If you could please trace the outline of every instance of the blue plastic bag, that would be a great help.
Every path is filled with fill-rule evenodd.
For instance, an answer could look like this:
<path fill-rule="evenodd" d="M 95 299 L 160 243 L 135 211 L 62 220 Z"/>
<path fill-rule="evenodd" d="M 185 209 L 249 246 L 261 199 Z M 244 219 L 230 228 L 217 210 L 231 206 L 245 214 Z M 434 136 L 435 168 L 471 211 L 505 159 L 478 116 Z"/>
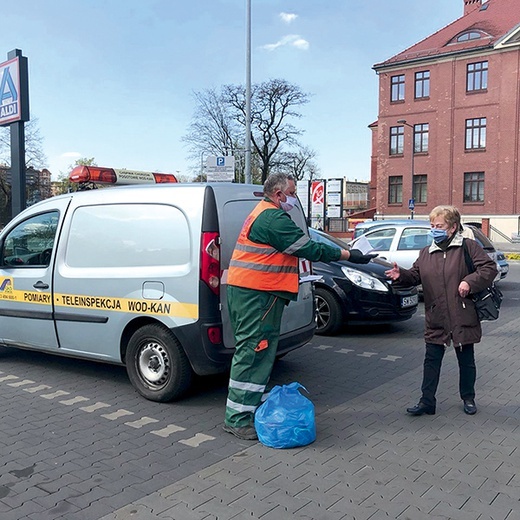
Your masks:
<path fill-rule="evenodd" d="M 255 428 L 260 442 L 268 447 L 277 448 L 289 448 L 308 445 L 316 440 L 316 430 L 314 406 L 312 402 L 300 393 L 299 388 L 306 390 L 301 384 L 294 382 L 289 385 L 275 386 L 264 403 L 255 412 Z"/>

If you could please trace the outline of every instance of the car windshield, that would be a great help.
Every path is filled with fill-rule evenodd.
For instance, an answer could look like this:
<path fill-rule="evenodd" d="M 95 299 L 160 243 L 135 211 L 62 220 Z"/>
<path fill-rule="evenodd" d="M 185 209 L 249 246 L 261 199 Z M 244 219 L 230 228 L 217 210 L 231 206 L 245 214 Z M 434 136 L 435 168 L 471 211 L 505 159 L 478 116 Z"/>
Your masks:
<path fill-rule="evenodd" d="M 432 239 L 428 229 L 422 228 L 417 228 L 413 227 L 404 229 L 400 238 L 397 248 L 397 250 L 416 250 L 431 245 Z"/>
<path fill-rule="evenodd" d="M 373 249 L 377 251 L 385 251 L 389 250 L 396 232 L 395 228 L 390 228 L 388 229 L 381 229 L 366 233 L 365 236 L 370 243 Z"/>

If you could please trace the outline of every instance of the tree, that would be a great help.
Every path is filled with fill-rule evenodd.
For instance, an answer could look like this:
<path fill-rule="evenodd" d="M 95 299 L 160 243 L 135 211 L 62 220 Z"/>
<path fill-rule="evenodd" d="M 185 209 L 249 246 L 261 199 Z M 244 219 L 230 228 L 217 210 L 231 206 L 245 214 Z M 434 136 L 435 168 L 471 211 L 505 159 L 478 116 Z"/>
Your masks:
<path fill-rule="evenodd" d="M 47 158 L 43 150 L 43 141 L 38 124 L 38 118 L 33 118 L 25 124 L 24 128 L 25 132 L 25 159 L 27 168 L 32 167 L 36 169 L 41 169 L 45 167 L 47 163 Z M 10 166 L 11 157 L 10 144 L 10 127 L 4 127 L 0 129 L 0 162 Z"/>
<path fill-rule="evenodd" d="M 49 179 L 45 179 L 45 185 L 42 178 L 37 171 L 43 169 L 47 162 L 47 159 L 43 151 L 43 141 L 38 124 L 38 119 L 34 118 L 24 124 L 25 138 L 25 162 L 27 179 L 26 188 L 26 198 L 27 202 L 41 200 L 50 190 Z M 10 126 L 0 128 L 0 162 L 3 166 L 0 176 L 0 219 L 3 224 L 11 218 L 11 185 L 8 181 L 8 174 L 11 164 L 11 149 Z"/>
<path fill-rule="evenodd" d="M 279 163 L 275 165 L 279 170 L 292 175 L 298 180 L 301 180 L 305 178 L 312 180 L 317 176 L 319 170 L 314 160 L 316 153 L 315 151 L 305 146 L 298 145 L 295 151 L 285 152 L 281 155 L 281 159 Z"/>
<path fill-rule="evenodd" d="M 240 149 L 240 129 L 224 99 L 222 94 L 213 89 L 208 89 L 193 93 L 197 105 L 193 119 L 188 128 L 188 133 L 181 139 L 190 145 L 190 157 L 197 165 L 194 169 L 197 173 L 196 181 L 203 181 L 205 177 L 203 166 L 204 156 L 213 155 L 235 155 L 236 151 Z"/>
<path fill-rule="evenodd" d="M 97 166 L 94 156 L 90 158 L 84 157 L 78 159 L 72 164 L 68 166 L 66 173 L 60 172 L 58 179 L 58 187 L 55 194 L 62 194 L 77 191 L 77 184 L 73 183 L 69 179 L 69 175 L 73 168 L 79 165 L 92 166 Z"/>
<path fill-rule="evenodd" d="M 263 183 L 273 167 L 282 163 L 281 155 L 284 149 L 298 145 L 297 137 L 304 132 L 293 125 L 292 120 L 301 117 L 298 108 L 308 102 L 308 95 L 298 87 L 280 79 L 274 79 L 251 87 L 251 140 L 253 148 L 251 161 L 253 182 Z M 245 86 L 226 85 L 221 88 L 220 92 L 210 89 L 195 93 L 195 100 L 197 105 L 193 119 L 183 140 L 190 145 L 191 159 L 200 158 L 201 168 L 204 154 L 227 155 L 232 153 L 235 157 L 239 182 L 243 179 L 246 115 L 246 101 Z"/>
<path fill-rule="evenodd" d="M 251 140 L 254 148 L 260 160 L 261 176 L 262 184 L 269 174 L 277 153 L 281 152 L 283 145 L 295 145 L 297 142 L 296 138 L 304 132 L 290 123 L 290 118 L 300 118 L 301 114 L 296 109 L 308 102 L 308 95 L 302 91 L 299 87 L 281 79 L 273 79 L 252 87 L 251 94 Z M 246 118 L 246 96 L 244 87 L 228 85 L 224 87 L 226 101 L 235 108 L 237 121 L 245 128 Z"/>

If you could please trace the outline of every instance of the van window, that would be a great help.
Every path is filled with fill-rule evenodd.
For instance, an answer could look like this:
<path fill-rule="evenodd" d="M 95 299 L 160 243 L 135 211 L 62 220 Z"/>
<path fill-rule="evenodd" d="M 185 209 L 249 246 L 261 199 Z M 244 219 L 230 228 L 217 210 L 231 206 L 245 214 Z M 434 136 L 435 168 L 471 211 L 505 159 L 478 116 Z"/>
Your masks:
<path fill-rule="evenodd" d="M 156 204 L 117 204 L 111 205 L 87 206 L 76 209 L 72 218 L 65 262 L 71 267 L 109 267 L 176 266 L 188 263 L 190 259 L 190 243 L 188 226 L 185 216 L 175 207 Z"/>
<path fill-rule="evenodd" d="M 49 265 L 55 238 L 59 216 L 57 211 L 41 214 L 28 219 L 17 225 L 5 238 L 2 251 L 2 265 L 16 267 L 45 267 Z"/>

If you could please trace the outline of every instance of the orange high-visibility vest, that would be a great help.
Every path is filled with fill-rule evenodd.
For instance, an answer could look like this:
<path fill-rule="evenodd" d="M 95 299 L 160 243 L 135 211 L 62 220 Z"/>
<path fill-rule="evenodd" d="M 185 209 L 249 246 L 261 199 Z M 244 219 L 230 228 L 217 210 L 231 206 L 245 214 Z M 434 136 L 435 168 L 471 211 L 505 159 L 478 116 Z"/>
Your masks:
<path fill-rule="evenodd" d="M 228 284 L 263 291 L 285 291 L 298 294 L 299 277 L 298 272 L 298 257 L 280 252 L 268 244 L 255 243 L 248 238 L 251 227 L 255 220 L 263 211 L 273 209 L 273 204 L 266 201 L 261 201 L 246 219 L 239 236 L 231 259 L 228 274 Z"/>

